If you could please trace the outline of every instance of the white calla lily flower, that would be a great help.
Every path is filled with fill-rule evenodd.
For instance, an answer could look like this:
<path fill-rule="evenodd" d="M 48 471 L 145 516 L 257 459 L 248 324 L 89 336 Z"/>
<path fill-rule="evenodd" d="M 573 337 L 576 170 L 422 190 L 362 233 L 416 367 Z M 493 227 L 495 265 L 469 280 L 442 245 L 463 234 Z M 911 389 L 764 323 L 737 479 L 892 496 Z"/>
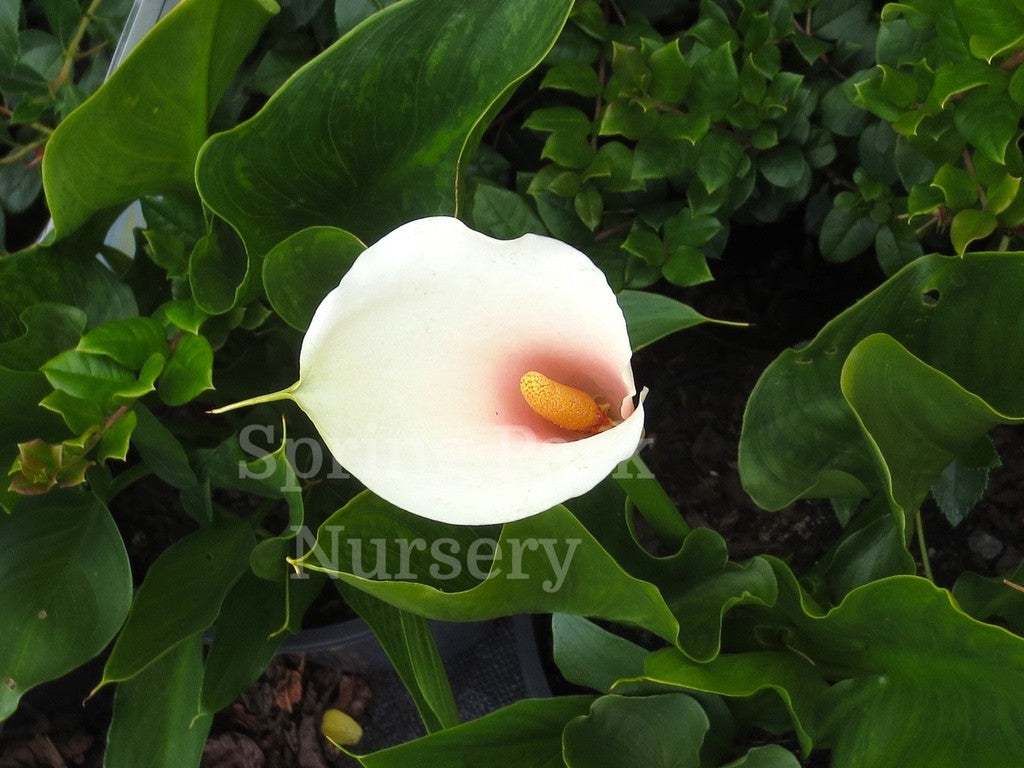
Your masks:
<path fill-rule="evenodd" d="M 301 347 L 299 383 L 276 396 L 292 398 L 309 416 L 337 461 L 371 490 L 397 506 L 427 518 L 455 524 L 492 524 L 524 518 L 587 492 L 636 451 L 643 429 L 643 403 L 634 405 L 636 390 L 630 365 L 631 349 L 622 312 L 603 274 L 584 254 L 554 239 L 533 235 L 503 242 L 475 232 L 453 217 L 431 217 L 404 224 L 366 250 L 316 311 Z"/>

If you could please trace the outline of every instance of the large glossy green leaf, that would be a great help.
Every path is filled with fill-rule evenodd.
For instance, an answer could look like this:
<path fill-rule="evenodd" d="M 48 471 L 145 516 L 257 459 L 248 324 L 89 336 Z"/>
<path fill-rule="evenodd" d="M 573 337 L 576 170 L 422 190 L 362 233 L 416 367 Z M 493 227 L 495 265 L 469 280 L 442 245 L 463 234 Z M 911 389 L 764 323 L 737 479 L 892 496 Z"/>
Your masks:
<path fill-rule="evenodd" d="M 813 662 L 790 652 L 774 651 L 757 651 L 733 654 L 723 654 L 705 663 L 694 662 L 675 649 L 663 649 L 647 656 L 642 675 L 636 681 L 682 688 L 691 692 L 712 693 L 732 698 L 747 698 L 764 691 L 771 691 L 779 697 L 789 713 L 800 744 L 805 754 L 811 750 L 812 740 L 803 723 L 813 717 L 814 707 L 827 688 L 820 672 L 815 669 Z"/>
<path fill-rule="evenodd" d="M 569 507 L 599 543 L 630 576 L 655 585 L 681 626 L 686 628 L 672 642 L 692 659 L 709 660 L 719 653 L 722 634 L 722 620 L 731 609 L 741 605 L 773 605 L 777 597 L 776 578 L 770 565 L 764 558 L 756 557 L 742 564 L 730 561 L 725 541 L 718 533 L 706 528 L 697 528 L 688 533 L 676 552 L 666 557 L 653 557 L 639 544 L 626 508 L 626 497 L 614 481 L 608 480 L 583 497 L 568 502 Z"/>
<path fill-rule="evenodd" d="M 12 515 L 0 515 L 0 620 L 0 721 L 11 715 L 23 693 L 34 686 L 68 672 L 101 652 L 124 621 L 131 601 L 132 580 L 127 554 L 119 533 L 106 507 L 92 494 L 53 491 L 45 495 L 24 500 Z"/>
<path fill-rule="evenodd" d="M 915 510 L 924 499 L 934 481 L 955 458 L 972 450 L 982 436 L 998 423 L 1024 423 L 1024 395 L 1018 396 L 1021 403 L 1012 410 L 1021 416 L 1012 416 L 998 412 L 982 398 L 966 390 L 951 378 L 915 357 L 889 335 L 875 334 L 858 343 L 851 351 L 842 373 L 841 388 L 862 426 L 879 460 L 883 483 L 895 503 L 908 512 Z M 1024 370 L 1024 361 L 1017 361 L 1017 367 Z"/>
<path fill-rule="evenodd" d="M 206 630 L 214 623 L 226 595 L 248 566 L 248 559 L 254 544 L 252 528 L 247 522 L 221 522 L 210 525 L 184 537 L 168 547 L 152 565 L 137 592 L 127 619 L 106 663 L 101 684 L 131 679 L 183 641 Z"/>
<path fill-rule="evenodd" d="M 22 371 L 34 371 L 48 359 L 76 345 L 81 337 L 86 321 L 85 313 L 76 307 L 50 302 L 43 302 L 26 307 L 20 314 L 19 319 L 24 328 L 24 334 L 8 341 L 0 342 L 0 364 L 10 369 Z"/>
<path fill-rule="evenodd" d="M 432 214 L 457 213 L 461 167 L 471 157 L 482 130 L 516 84 L 542 60 L 562 28 L 571 4 L 568 0 L 411 0 L 388 7 L 364 22 L 296 73 L 255 117 L 232 130 L 211 138 L 200 154 L 196 180 L 205 203 L 237 228 L 251 253 L 263 254 L 284 238 L 312 225 L 340 226 L 369 244 L 404 221 Z"/>
<path fill-rule="evenodd" d="M 520 701 L 475 720 L 401 745 L 358 757 L 361 764 L 367 768 L 403 768 L 428 765 L 438 768 L 462 768 L 466 766 L 492 766 L 513 765 L 519 768 L 565 768 L 562 756 L 562 733 L 565 725 L 575 717 L 587 714 L 594 697 L 586 696 L 561 696 L 548 699 L 531 699 Z"/>
<path fill-rule="evenodd" d="M 674 643 L 680 626 L 655 586 L 626 572 L 565 507 L 556 507 L 542 514 L 496 528 L 479 529 L 444 525 L 413 516 L 366 492 L 330 517 L 318 530 L 317 545 L 300 563 L 303 567 L 332 574 L 351 585 L 396 606 L 428 618 L 459 621 L 480 620 L 522 612 L 557 612 L 600 617 L 640 626 Z"/>
<path fill-rule="evenodd" d="M 197 635 L 179 643 L 160 659 L 131 680 L 119 684 L 114 699 L 113 716 L 108 734 L 103 768 L 135 768 L 142 765 L 158 768 L 198 768 L 206 738 L 212 723 L 212 715 L 195 716 L 203 679 L 203 639 Z"/>
<path fill-rule="evenodd" d="M 831 747 L 833 768 L 852 768 L 871 765 L 898 765 L 907 768 L 932 768 L 939 765 L 1012 766 L 1024 764 L 1024 742 L 1019 735 L 1024 717 L 1024 640 L 1001 628 L 976 621 L 960 611 L 948 592 L 914 576 L 893 576 L 853 590 L 839 606 L 823 616 L 805 609 L 791 615 L 796 627 L 790 641 L 794 648 L 841 678 L 819 702 L 807 724 L 818 745 Z"/>
<path fill-rule="evenodd" d="M 287 323 L 305 332 L 317 307 L 324 298 L 339 282 L 365 247 L 359 240 L 346 231 L 332 227 L 312 227 L 296 233 L 275 246 L 266 256 L 262 269 L 263 285 L 271 306 Z"/>
<path fill-rule="evenodd" d="M 885 492 L 906 508 L 916 506 L 923 491 L 961 449 L 961 436 L 953 433 L 970 420 L 971 441 L 976 440 L 986 424 L 1011 421 L 1024 414 L 1024 312 L 1017 289 L 1024 278 L 1024 253 L 977 253 L 957 259 L 931 255 L 911 263 L 862 300 L 827 324 L 807 346 L 783 352 L 764 372 L 747 403 L 739 449 L 741 479 L 748 492 L 763 508 L 778 509 L 801 497 L 865 497 Z"/>
<path fill-rule="evenodd" d="M 153 28 L 94 95 L 62 121 L 49 140 L 43 163 L 44 186 L 57 238 L 64 237 L 100 210 L 129 202 L 145 194 L 160 194 L 172 187 L 187 189 L 192 186 L 195 158 L 207 134 L 207 121 L 224 89 L 277 6 L 272 0 L 185 0 Z"/>
<path fill-rule="evenodd" d="M 710 723 L 701 706 L 692 698 L 684 694 L 669 693 L 660 695 L 629 697 L 608 694 L 596 700 L 587 715 L 576 718 L 567 725 L 563 734 L 565 764 L 571 768 L 615 768 L 626 765 L 641 765 L 653 768 L 700 768 L 699 752 Z"/>
<path fill-rule="evenodd" d="M 411 695 L 428 733 L 456 726 L 460 721 L 459 714 L 443 662 L 427 621 L 421 617 L 390 605 L 368 594 L 341 584 L 340 588 L 347 602 L 369 625 Z"/>
<path fill-rule="evenodd" d="M 589 687 L 606 694 L 618 680 L 642 675 L 647 651 L 629 640 L 618 636 L 584 618 L 563 614 L 554 614 L 552 618 L 553 656 L 561 674 L 572 683 Z"/>

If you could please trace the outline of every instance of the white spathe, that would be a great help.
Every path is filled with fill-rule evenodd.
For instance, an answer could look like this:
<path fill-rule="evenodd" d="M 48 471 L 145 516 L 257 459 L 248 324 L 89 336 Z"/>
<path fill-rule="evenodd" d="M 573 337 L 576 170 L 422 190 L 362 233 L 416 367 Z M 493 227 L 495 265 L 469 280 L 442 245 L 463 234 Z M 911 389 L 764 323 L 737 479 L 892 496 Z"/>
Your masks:
<path fill-rule="evenodd" d="M 636 390 L 630 365 L 631 350 L 622 313 L 602 272 L 582 253 L 552 238 L 530 235 L 503 242 L 475 232 L 453 217 L 431 217 L 404 224 L 367 249 L 316 310 L 301 348 L 299 381 L 290 394 L 311 419 L 337 461 L 371 490 L 392 503 L 422 517 L 455 524 L 494 524 L 520 519 L 587 492 L 637 449 L 643 429 L 643 404 L 633 407 Z M 583 439 L 543 420 L 526 404 L 518 387 L 522 374 L 533 369 L 611 404 L 610 414 L 617 426 Z"/>

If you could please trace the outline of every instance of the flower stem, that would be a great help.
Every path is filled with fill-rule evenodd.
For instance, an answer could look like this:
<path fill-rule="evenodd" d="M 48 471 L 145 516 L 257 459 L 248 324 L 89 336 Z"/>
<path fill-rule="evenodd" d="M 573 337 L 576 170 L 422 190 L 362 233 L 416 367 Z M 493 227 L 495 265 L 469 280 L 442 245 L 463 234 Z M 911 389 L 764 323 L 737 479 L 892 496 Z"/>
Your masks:
<path fill-rule="evenodd" d="M 96 12 L 103 0 L 93 0 L 82 16 L 64 54 L 61 70 L 53 81 L 49 84 L 50 93 L 54 94 L 62 87 L 69 77 L 74 64 L 78 55 L 80 45 Z"/>
<path fill-rule="evenodd" d="M 209 414 L 220 414 L 245 407 L 284 400 L 294 400 L 293 395 L 301 382 L 297 382 L 286 389 L 271 393 L 257 396 L 208 411 Z"/>
<path fill-rule="evenodd" d="M 926 542 L 924 537 L 922 517 L 919 509 L 916 516 L 916 533 L 918 546 L 923 570 L 925 578 L 934 583 L 934 575 L 932 570 Z"/>

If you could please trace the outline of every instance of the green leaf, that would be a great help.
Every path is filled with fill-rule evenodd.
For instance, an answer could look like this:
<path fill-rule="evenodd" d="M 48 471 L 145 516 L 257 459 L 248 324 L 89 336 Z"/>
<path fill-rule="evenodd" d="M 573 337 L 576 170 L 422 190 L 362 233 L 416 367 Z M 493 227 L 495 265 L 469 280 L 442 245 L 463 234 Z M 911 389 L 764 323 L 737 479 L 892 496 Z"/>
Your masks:
<path fill-rule="evenodd" d="M 212 720 L 210 715 L 195 716 L 203 679 L 203 641 L 199 635 L 180 642 L 165 655 L 134 678 L 119 684 L 114 697 L 112 721 L 107 737 L 103 768 L 133 768 L 142 762 L 154 768 L 198 768 Z"/>
<path fill-rule="evenodd" d="M 522 196 L 510 190 L 488 184 L 481 184 L 475 189 L 472 213 L 473 224 L 475 229 L 498 239 L 514 239 L 528 233 L 546 235 L 547 231 L 542 221 Z"/>
<path fill-rule="evenodd" d="M 213 352 L 209 342 L 204 336 L 183 332 L 178 338 L 173 352 L 157 382 L 157 391 L 160 398 L 166 405 L 179 406 L 189 402 L 203 392 L 213 388 L 212 374 Z"/>
<path fill-rule="evenodd" d="M 0 259 L 0 284 L 3 290 L 0 306 L 5 306 L 17 316 L 31 306 L 43 302 L 63 304 L 76 307 L 86 312 L 88 329 L 110 321 L 138 315 L 138 308 L 130 288 L 122 283 L 90 253 L 63 253 L 60 249 L 36 246 Z"/>
<path fill-rule="evenodd" d="M 391 6 L 367 20 L 297 73 L 252 120 L 210 139 L 200 154 L 196 175 L 203 201 L 240 231 L 250 253 L 262 255 L 283 238 L 309 226 L 330 225 L 346 229 L 368 244 L 405 221 L 425 215 L 459 212 L 460 168 L 472 155 L 484 127 L 518 82 L 543 59 L 564 23 L 569 10 L 568 0 L 474 0 L 468 3 L 451 0 L 414 0 Z"/>
<path fill-rule="evenodd" d="M 757 166 L 768 182 L 774 186 L 785 189 L 795 186 L 809 170 L 809 166 L 800 149 L 792 144 L 783 144 L 776 148 L 763 153 L 758 157 Z"/>
<path fill-rule="evenodd" d="M 78 351 L 105 356 L 132 370 L 140 370 L 152 355 L 158 354 L 168 358 L 169 352 L 165 331 L 161 324 L 151 318 L 143 317 L 134 317 L 107 323 L 92 330 L 82 337 L 77 346 Z"/>
<path fill-rule="evenodd" d="M 685 207 L 666 220 L 664 226 L 666 248 L 670 251 L 680 246 L 690 246 L 696 248 L 702 248 L 722 232 L 723 225 L 715 216 L 695 213 L 692 208 Z"/>
<path fill-rule="evenodd" d="M 991 0 L 985 3 L 976 3 L 969 0 L 954 0 L 956 11 L 960 21 L 970 33 L 969 41 L 971 53 L 991 63 L 994 57 L 1012 48 L 1019 47 L 1024 40 L 1024 9 L 1012 0 Z"/>
<path fill-rule="evenodd" d="M 47 302 L 43 302 L 26 307 L 18 317 L 25 331 L 22 335 L 8 341 L 0 342 L 0 365 L 12 370 L 34 371 L 52 357 L 75 346 L 82 334 L 86 321 L 85 313 L 75 307 Z"/>
<path fill-rule="evenodd" d="M 152 29 L 93 96 L 61 122 L 48 141 L 43 163 L 43 180 L 57 238 L 64 237 L 100 210 L 131 201 L 143 195 L 165 193 L 169 187 L 192 188 L 195 159 L 206 136 L 206 124 L 225 87 L 278 6 L 271 0 L 185 0 Z"/>
<path fill-rule="evenodd" d="M 950 235 L 954 248 L 958 254 L 963 255 L 971 243 L 977 240 L 982 240 L 994 232 L 998 224 L 996 216 L 988 211 L 969 208 L 960 211 L 954 216 L 950 228 Z"/>
<path fill-rule="evenodd" d="M 662 543 L 671 548 L 679 549 L 691 529 L 671 498 L 640 456 L 636 453 L 627 463 L 616 470 L 613 477 L 627 494 L 629 502 L 644 518 Z"/>
<path fill-rule="evenodd" d="M 636 680 L 681 688 L 693 692 L 712 693 L 732 698 L 747 698 L 764 691 L 769 691 L 778 696 L 788 712 L 802 750 L 807 755 L 814 742 L 805 725 L 813 719 L 817 702 L 827 689 L 827 684 L 813 662 L 792 652 L 771 650 L 724 654 L 703 663 L 693 661 L 675 649 L 665 649 L 648 654 L 642 675 Z"/>
<path fill-rule="evenodd" d="M 213 714 L 229 705 L 257 680 L 288 634 L 299 630 L 303 614 L 322 589 L 322 579 L 288 579 L 271 582 L 246 573 L 229 591 L 223 603 L 206 660 L 199 713 Z"/>
<path fill-rule="evenodd" d="M 325 522 L 318 531 L 317 544 L 298 564 L 310 570 L 322 571 L 395 606 L 429 618 L 452 621 L 482 620 L 522 612 L 560 612 L 600 617 L 646 627 L 651 632 L 674 642 L 679 625 L 654 585 L 627 573 L 565 507 L 556 507 L 540 515 L 504 525 L 500 532 L 443 525 L 407 514 L 371 494 L 362 493 Z M 376 561 L 363 563 L 362 549 L 373 547 L 375 541 Z M 424 546 L 402 553 L 401 542 L 420 541 Z M 598 592 L 584 587 L 597 579 L 606 586 Z M 338 540 L 339 525 L 343 525 L 345 539 Z"/>
<path fill-rule="evenodd" d="M 588 712 L 593 696 L 560 696 L 546 699 L 530 699 L 517 702 L 475 720 L 408 742 L 373 753 L 356 757 L 364 768 L 403 768 L 414 765 L 429 765 L 436 768 L 462 768 L 468 766 L 514 765 L 518 768 L 558 768 L 565 765 L 562 756 L 562 731 L 569 721 Z"/>
<path fill-rule="evenodd" d="M 131 602 L 132 578 L 123 541 L 106 507 L 94 495 L 66 490 L 22 501 L 11 515 L 0 515 L 0 575 L 5 588 L 0 591 L 0 620 L 5 628 L 0 641 L 0 722 L 12 714 L 26 690 L 67 673 L 101 652 L 121 626 Z"/>
<path fill-rule="evenodd" d="M 837 262 L 849 261 L 869 248 L 874 241 L 879 225 L 869 217 L 862 214 L 858 211 L 834 207 L 825 217 L 819 237 L 819 242 L 823 257 L 828 261 Z"/>
<path fill-rule="evenodd" d="M 810 729 L 817 742 L 831 746 L 833 768 L 889 764 L 918 768 L 948 764 L 953 756 L 964 765 L 1016 765 L 1024 762 L 1024 743 L 1020 738 L 1019 724 L 1024 716 L 1024 701 L 1017 694 L 1024 683 L 1024 641 L 1001 628 L 981 623 L 962 613 L 948 592 L 914 576 L 896 576 L 863 586 L 848 595 L 842 604 L 824 616 L 791 614 L 796 629 L 790 641 L 795 649 L 820 663 L 849 670 L 816 707 Z M 942 706 L 922 706 L 922 702 L 942 702 Z"/>
<path fill-rule="evenodd" d="M 250 559 L 250 567 L 257 576 L 272 581 L 277 581 L 289 576 L 292 570 L 285 559 L 296 554 L 296 539 L 303 525 L 305 511 L 302 491 L 290 462 L 290 449 L 286 434 L 282 436 L 281 445 L 271 453 L 252 441 L 252 432 L 244 429 L 239 436 L 230 438 L 215 449 L 198 452 L 198 469 L 205 482 L 215 487 L 237 489 L 262 498 L 283 499 L 288 507 L 287 524 L 278 536 L 263 539 L 253 549 Z"/>
<path fill-rule="evenodd" d="M 22 372 L 0 367 L 0 411 L 4 416 L 0 423 L 0 463 L 4 476 L 18 454 L 17 444 L 35 439 L 42 439 L 49 442 L 56 442 L 67 436 L 67 431 L 63 422 L 57 415 L 39 406 L 40 402 L 53 391 L 43 375 L 36 372 Z M 19 497 L 9 491 L 6 485 L 0 485 L 0 507 L 10 511 Z"/>
<path fill-rule="evenodd" d="M 11 213 L 21 213 L 27 210 L 35 201 L 41 189 L 41 174 L 37 163 L 30 165 L 23 161 L 0 165 L 0 205 Z"/>
<path fill-rule="evenodd" d="M 134 412 L 129 411 L 116 420 L 113 425 L 104 432 L 96 448 L 94 456 L 96 462 L 101 463 L 111 458 L 120 461 L 126 461 L 132 435 L 137 424 L 137 416 Z"/>
<path fill-rule="evenodd" d="M 152 356 L 144 365 L 138 377 L 129 369 L 105 356 L 73 350 L 67 350 L 48 361 L 40 368 L 53 387 L 74 397 L 92 401 L 103 406 L 112 402 L 117 398 L 133 399 L 141 396 L 152 390 L 153 382 L 163 365 L 163 358 L 159 355 Z"/>
<path fill-rule="evenodd" d="M 931 185 L 941 190 L 947 206 L 955 210 L 971 207 L 975 204 L 978 198 L 978 184 L 970 174 L 962 168 L 946 163 L 937 170 Z"/>
<path fill-rule="evenodd" d="M 251 526 L 246 522 L 221 522 L 208 526 L 186 536 L 170 545 L 151 566 L 137 592 L 124 626 L 107 660 L 99 687 L 108 683 L 131 679 L 162 657 L 181 642 L 201 633 L 214 623 L 226 595 L 248 566 L 248 558 L 255 542 Z"/>
<path fill-rule="evenodd" d="M 1005 163 L 1008 147 L 1019 138 L 1022 107 L 1005 98 L 990 95 L 984 92 L 971 92 L 957 107 L 953 114 L 953 119 L 958 131 L 986 158 L 1000 164 Z"/>
<path fill-rule="evenodd" d="M 739 75 L 729 42 L 724 43 L 693 62 L 693 77 L 687 98 L 689 108 L 693 111 L 708 115 L 713 123 L 728 116 L 729 112 L 739 95 Z"/>
<path fill-rule="evenodd" d="M 1017 200 L 1021 187 L 1021 178 L 1006 174 L 998 180 L 988 185 L 986 209 L 997 215 L 1003 213 Z"/>
<path fill-rule="evenodd" d="M 600 224 L 604 209 L 604 201 L 602 195 L 597 189 L 587 186 L 574 196 L 574 203 L 575 209 L 581 220 L 591 231 L 595 230 Z"/>
<path fill-rule="evenodd" d="M 981 497 L 987 486 L 990 470 L 999 466 L 1002 462 L 990 438 L 985 437 L 977 443 L 971 454 L 953 460 L 941 473 L 931 486 L 931 492 L 942 512 L 952 526 L 960 524 Z"/>
<path fill-rule="evenodd" d="M 603 766 L 643 765 L 655 768 L 699 768 L 701 744 L 709 727 L 707 715 L 694 699 L 684 694 L 664 694 L 656 696 L 632 697 L 606 695 L 593 702 L 589 715 L 577 717 L 566 726 L 563 736 L 565 762 L 571 768 L 599 768 Z"/>
<path fill-rule="evenodd" d="M 622 245 L 622 249 L 638 257 L 651 266 L 659 267 L 664 263 L 665 257 L 664 245 L 660 237 L 654 232 L 634 222 L 632 229 Z"/>
<path fill-rule="evenodd" d="M 741 145 L 733 138 L 723 134 L 709 133 L 698 145 L 699 153 L 696 164 L 696 174 L 709 194 L 732 182 L 739 174 L 744 162 L 750 162 Z"/>
<path fill-rule="evenodd" d="M 792 753 L 782 747 L 775 744 L 770 744 L 760 747 L 755 747 L 749 750 L 744 757 L 721 767 L 724 768 L 799 768 L 800 762 Z"/>
<path fill-rule="evenodd" d="M 154 319 L 189 333 L 197 334 L 202 325 L 211 316 L 198 307 L 194 300 L 187 299 L 175 299 L 162 304 L 153 315 Z"/>
<path fill-rule="evenodd" d="M 581 171 L 587 168 L 595 158 L 595 152 L 586 133 L 579 133 L 574 131 L 558 130 L 548 136 L 541 153 L 542 158 L 550 160 L 562 167 Z"/>
<path fill-rule="evenodd" d="M 196 305 L 203 311 L 211 315 L 226 314 L 240 303 L 250 274 L 249 258 L 233 233 L 226 232 L 220 227 L 214 226 L 213 230 L 197 242 L 189 257 L 189 282 Z"/>
<path fill-rule="evenodd" d="M 553 654 L 556 665 L 566 680 L 575 684 L 591 688 L 601 693 L 607 693 L 617 681 L 642 675 L 647 651 L 639 646 L 604 629 L 585 618 L 557 613 L 552 616 Z"/>
<path fill-rule="evenodd" d="M 791 39 L 798 52 L 807 64 L 812 64 L 818 59 L 829 52 L 833 46 L 827 41 L 798 32 Z"/>
<path fill-rule="evenodd" d="M 971 462 L 977 453 L 977 441 L 991 428 L 1002 422 L 1024 422 L 1024 416 L 1007 416 L 995 410 L 977 395 L 966 390 L 953 379 L 917 358 L 890 336 L 876 333 L 858 343 L 851 351 L 842 371 L 841 388 L 884 466 L 882 473 L 892 499 L 905 510 L 916 510 L 934 480 L 954 458 L 964 456 Z M 918 439 L 908 440 L 907 435 L 915 435 Z"/>
<path fill-rule="evenodd" d="M 397 0 L 335 0 L 334 7 L 335 20 L 339 36 L 346 34 L 358 24 L 364 21 L 375 13 L 394 3 Z"/>
<path fill-rule="evenodd" d="M 594 98 L 602 93 L 603 87 L 595 70 L 587 64 L 580 62 L 567 62 L 553 67 L 545 74 L 540 87 L 568 91 L 587 98 Z"/>
<path fill-rule="evenodd" d="M 632 350 L 637 351 L 671 334 L 705 322 L 711 322 L 726 325 L 743 325 L 741 324 L 707 318 L 690 307 L 669 297 L 660 294 L 629 290 L 618 293 L 617 300 L 625 317 Z"/>
<path fill-rule="evenodd" d="M 662 267 L 662 275 L 673 284 L 686 287 L 710 281 L 714 278 L 708 267 L 705 255 L 701 249 L 687 245 L 677 245 L 669 250 L 666 260 Z"/>
<path fill-rule="evenodd" d="M 842 136 L 859 136 L 871 115 L 853 101 L 853 82 L 849 80 L 832 88 L 823 95 L 821 106 L 823 124 L 826 129 L 835 134 Z"/>
<path fill-rule="evenodd" d="M 136 429 L 132 437 L 132 441 L 146 465 L 153 471 L 155 475 L 172 486 L 180 489 L 191 488 L 198 484 L 198 480 L 189 463 L 187 455 L 177 438 L 153 415 L 151 411 L 140 403 L 136 403 L 133 409 L 138 421 Z"/>
<path fill-rule="evenodd" d="M 987 620 L 997 616 L 1005 621 L 1008 627 L 1019 635 L 1024 633 L 1024 594 L 1009 585 L 1007 581 L 1020 586 L 1024 585 L 1024 562 L 1005 580 L 1001 578 L 985 578 L 976 573 L 968 571 L 961 574 L 954 585 L 952 592 L 955 599 L 966 613 L 980 620 Z"/>
<path fill-rule="evenodd" d="M 690 66 L 680 51 L 678 40 L 672 40 L 663 46 L 653 51 L 648 59 L 652 77 L 650 95 L 664 104 L 675 105 L 682 103 L 689 87 L 692 75 Z"/>
<path fill-rule="evenodd" d="M 890 276 L 922 255 L 922 246 L 909 227 L 899 222 L 891 222 L 887 225 L 880 227 L 875 237 L 875 251 L 878 262 L 887 276 Z"/>
<path fill-rule="evenodd" d="M 761 507 L 779 509 L 797 498 L 842 496 L 864 498 L 884 493 L 906 510 L 914 511 L 939 473 L 996 423 L 1016 422 L 1024 413 L 1024 401 L 1017 383 L 1024 374 L 1024 351 L 1006 343 L 1024 323 L 1015 286 L 1024 276 L 1024 253 L 968 254 L 958 260 L 932 255 L 913 262 L 864 299 L 832 320 L 805 348 L 786 350 L 766 369 L 748 401 L 739 445 L 739 468 L 744 487 Z"/>
<path fill-rule="evenodd" d="M 19 47 L 18 34 L 21 5 L 20 0 L 0 0 L 0 57 L 0 68 L 5 69 L 12 66 L 16 60 Z"/>
<path fill-rule="evenodd" d="M 359 240 L 346 231 L 331 227 L 310 227 L 288 237 L 268 252 L 263 262 L 262 277 L 264 288 L 271 306 L 290 326 L 305 331 L 317 307 L 330 290 L 336 286 L 365 247 Z"/>
<path fill-rule="evenodd" d="M 339 588 L 348 603 L 369 625 L 411 695 L 428 733 L 439 731 L 458 725 L 460 718 L 448 677 L 435 640 L 426 620 L 409 612 L 392 606 L 356 589 L 338 583 Z"/>
<path fill-rule="evenodd" d="M 591 120 L 582 111 L 573 107 L 563 106 L 545 107 L 534 110 L 523 123 L 523 127 L 532 130 L 551 133 L 561 131 L 587 134 L 591 129 Z"/>

